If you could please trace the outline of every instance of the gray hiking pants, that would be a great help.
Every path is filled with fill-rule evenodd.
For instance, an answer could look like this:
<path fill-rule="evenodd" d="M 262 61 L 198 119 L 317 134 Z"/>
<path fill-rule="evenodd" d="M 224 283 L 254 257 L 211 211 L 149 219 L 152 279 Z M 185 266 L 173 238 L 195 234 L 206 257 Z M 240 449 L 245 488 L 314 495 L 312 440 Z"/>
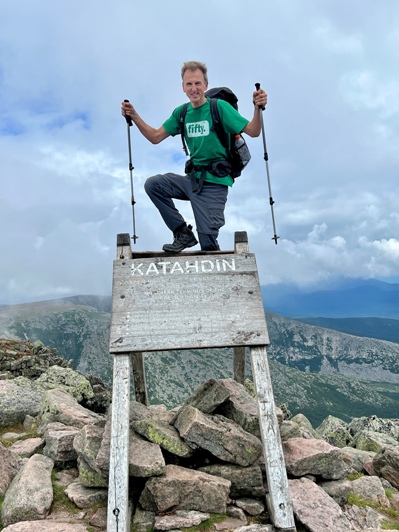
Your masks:
<path fill-rule="evenodd" d="M 220 250 L 217 240 L 219 229 L 225 224 L 224 211 L 228 193 L 228 186 L 204 182 L 200 192 L 194 192 L 190 177 L 171 173 L 154 175 L 145 181 L 145 191 L 159 211 L 166 225 L 173 233 L 185 224 L 185 220 L 175 206 L 173 199 L 190 201 L 193 212 L 200 244 L 202 250 Z"/>

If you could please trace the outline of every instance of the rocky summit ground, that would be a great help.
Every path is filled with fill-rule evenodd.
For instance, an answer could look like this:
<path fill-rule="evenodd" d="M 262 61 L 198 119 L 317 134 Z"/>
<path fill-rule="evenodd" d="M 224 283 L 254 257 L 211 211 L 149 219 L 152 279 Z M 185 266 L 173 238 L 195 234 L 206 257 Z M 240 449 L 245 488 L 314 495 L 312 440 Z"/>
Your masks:
<path fill-rule="evenodd" d="M 70 532 L 106 530 L 110 440 L 110 389 L 97 378 L 74 371 L 50 349 L 38 343 L 0 340 L 0 493 L 2 528 L 4 532 Z M 230 379 L 210 379 L 197 388 L 184 403 L 172 409 L 162 405 L 145 406 L 132 400 L 130 406 L 129 493 L 132 509 L 132 530 L 143 532 L 150 530 L 190 530 L 275 532 L 266 504 L 267 483 L 256 402 L 253 396 L 251 383 L 243 386 Z M 297 532 L 334 532 L 399 530 L 399 420 L 373 417 L 354 418 L 348 423 L 329 415 L 318 427 L 313 427 L 305 416 L 299 414 L 293 417 L 284 409 L 277 409 L 278 419 Z"/>

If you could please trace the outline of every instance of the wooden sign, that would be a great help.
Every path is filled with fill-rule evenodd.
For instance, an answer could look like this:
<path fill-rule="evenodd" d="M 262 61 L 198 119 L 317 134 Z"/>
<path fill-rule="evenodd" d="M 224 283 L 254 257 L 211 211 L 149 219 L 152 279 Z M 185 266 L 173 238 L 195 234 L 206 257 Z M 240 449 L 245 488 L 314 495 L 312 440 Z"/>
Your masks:
<path fill-rule="evenodd" d="M 241 254 L 224 254 L 189 256 L 183 255 L 115 260 L 113 274 L 113 290 L 110 353 L 118 353 L 216 347 L 268 345 L 269 341 L 254 253 Z"/>

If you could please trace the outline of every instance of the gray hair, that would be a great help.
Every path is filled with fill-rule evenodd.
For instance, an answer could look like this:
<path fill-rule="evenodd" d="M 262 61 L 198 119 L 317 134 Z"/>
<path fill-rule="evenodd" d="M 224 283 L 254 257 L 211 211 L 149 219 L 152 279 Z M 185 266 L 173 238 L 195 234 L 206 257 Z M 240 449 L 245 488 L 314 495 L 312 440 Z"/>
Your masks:
<path fill-rule="evenodd" d="M 181 71 L 181 74 L 182 80 L 186 71 L 187 70 L 194 71 L 198 69 L 202 71 L 204 78 L 205 82 L 208 83 L 208 76 L 207 72 L 208 72 L 206 64 L 201 62 L 195 61 L 188 61 L 183 64 Z"/>

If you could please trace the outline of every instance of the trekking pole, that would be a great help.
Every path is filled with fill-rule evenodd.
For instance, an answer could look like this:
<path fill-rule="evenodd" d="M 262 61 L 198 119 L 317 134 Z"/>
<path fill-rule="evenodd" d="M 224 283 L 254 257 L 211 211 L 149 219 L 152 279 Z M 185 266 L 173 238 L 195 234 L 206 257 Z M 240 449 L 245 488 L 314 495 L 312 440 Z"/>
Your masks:
<path fill-rule="evenodd" d="M 135 203 L 133 185 L 133 170 L 134 168 L 132 163 L 131 144 L 130 128 L 133 124 L 130 116 L 124 114 L 127 124 L 128 149 L 129 157 L 129 169 L 130 173 L 131 195 L 132 214 L 133 222 L 133 234 L 132 238 L 135 245 L 138 237 L 136 234 L 135 223 L 135 212 L 134 207 Z M 125 103 L 130 101 L 125 99 Z"/>
<path fill-rule="evenodd" d="M 265 129 L 264 130 L 263 112 L 266 108 L 263 106 L 258 106 L 261 110 L 261 125 L 263 142 L 264 150 L 264 158 L 266 165 L 266 169 L 268 185 L 269 193 L 269 201 L 271 209 L 272 220 L 274 233 L 272 240 L 274 240 L 276 245 L 278 240 L 279 236 L 277 236 L 275 223 L 274 212 L 273 204 L 275 203 L 272 196 L 270 178 L 269 168 L 268 161 L 268 156 L 266 144 Z M 260 89 L 260 83 L 254 83 L 257 91 Z"/>

